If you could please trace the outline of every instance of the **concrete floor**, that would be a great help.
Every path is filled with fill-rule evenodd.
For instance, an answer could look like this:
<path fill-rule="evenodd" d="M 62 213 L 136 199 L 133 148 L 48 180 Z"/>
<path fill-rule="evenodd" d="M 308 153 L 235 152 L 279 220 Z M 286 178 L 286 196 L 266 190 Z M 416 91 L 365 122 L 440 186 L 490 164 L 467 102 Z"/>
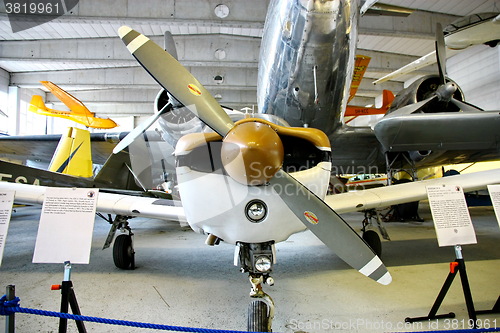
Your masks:
<path fill-rule="evenodd" d="M 386 223 L 392 242 L 383 241 L 383 260 L 393 276 L 393 282 L 388 286 L 379 285 L 350 268 L 308 231 L 294 236 L 277 246 L 278 263 L 274 270 L 275 286 L 264 288 L 273 298 L 276 304 L 276 315 L 272 330 L 279 332 L 306 332 L 345 331 L 358 332 L 415 331 L 450 328 L 451 320 L 445 320 L 417 323 L 405 327 L 404 318 L 427 315 L 448 273 L 449 262 L 455 259 L 453 247 L 438 248 L 428 206 L 421 204 L 421 216 L 425 218 L 424 223 Z M 133 271 L 122 271 L 114 267 L 111 249 L 101 250 L 108 231 L 108 224 L 97 217 L 95 227 L 90 265 L 73 265 L 72 279 L 83 315 L 170 325 L 235 330 L 246 330 L 246 317 L 250 286 L 246 275 L 241 274 L 233 264 L 233 246 L 225 244 L 215 247 L 204 246 L 204 237 L 176 224 L 146 219 L 133 219 L 131 223 L 135 233 L 136 261 L 138 268 Z M 32 264 L 32 258 L 40 210 L 34 207 L 20 208 L 13 214 L 0 274 L 0 288 L 14 283 L 22 307 L 59 311 L 60 293 L 49 289 L 52 284 L 59 284 L 63 277 L 63 264 Z M 463 246 L 463 252 L 476 309 L 490 309 L 500 294 L 500 231 L 492 208 L 470 208 L 479 244 Z M 456 312 L 455 328 L 461 328 L 468 318 L 460 282 L 457 276 L 438 313 Z M 58 319 L 22 314 L 16 316 L 16 332 L 57 332 Z M 89 332 L 138 332 L 151 330 L 86 323 Z M 345 219 L 357 230 L 361 226 L 362 213 L 344 214 Z M 500 315 L 479 315 L 481 320 L 493 327 L 500 327 Z M 77 332 L 74 322 L 69 322 L 69 332 Z M 4 328 L 4 318 L 0 318 L 0 327 Z"/>

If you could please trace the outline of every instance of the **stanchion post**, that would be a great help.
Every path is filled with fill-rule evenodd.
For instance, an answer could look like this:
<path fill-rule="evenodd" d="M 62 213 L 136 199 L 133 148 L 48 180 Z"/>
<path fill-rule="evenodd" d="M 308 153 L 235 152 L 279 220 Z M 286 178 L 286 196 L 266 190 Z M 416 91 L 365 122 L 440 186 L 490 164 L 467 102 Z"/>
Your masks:
<path fill-rule="evenodd" d="M 68 260 L 64 264 L 64 274 L 63 281 L 61 287 L 61 300 L 60 313 L 69 313 L 69 297 L 71 285 L 70 276 L 71 278 L 71 264 Z M 59 333 L 67 333 L 67 318 L 60 318 L 59 323 Z"/>
<path fill-rule="evenodd" d="M 5 332 L 8 333 L 14 333 L 15 331 L 15 313 L 11 313 L 13 314 L 6 316 L 5 328 Z M 16 297 L 15 294 L 15 286 L 13 285 L 8 285 L 6 288 L 6 293 L 7 301 L 11 301 L 12 300 Z"/>
<path fill-rule="evenodd" d="M 459 271 L 463 290 L 469 317 L 473 322 L 473 328 L 476 329 L 477 327 L 477 318 L 472 296 L 468 279 L 466 271 L 465 263 L 464 259 L 462 255 L 462 250 L 460 245 L 455 245 L 455 251 L 457 255 L 457 261 L 459 265 Z"/>
<path fill-rule="evenodd" d="M 81 315 L 71 279 L 71 264 L 69 261 L 65 261 L 64 277 L 61 285 L 57 286 L 61 291 L 61 302 L 60 313 L 69 313 L 69 308 L 71 307 L 72 312 L 77 315 Z M 67 325 L 68 319 L 64 318 L 60 318 L 59 323 L 59 333 L 67 333 Z M 86 329 L 83 321 L 75 320 L 79 333 L 86 333 Z"/>

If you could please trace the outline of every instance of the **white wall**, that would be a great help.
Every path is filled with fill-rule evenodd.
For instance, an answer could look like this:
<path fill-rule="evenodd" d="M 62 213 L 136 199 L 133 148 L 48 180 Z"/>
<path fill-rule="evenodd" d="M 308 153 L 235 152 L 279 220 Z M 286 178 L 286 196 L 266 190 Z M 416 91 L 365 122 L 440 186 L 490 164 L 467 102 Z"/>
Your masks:
<path fill-rule="evenodd" d="M 492 48 L 485 45 L 477 45 L 468 48 L 447 60 L 447 73 L 450 78 L 457 82 L 464 92 L 466 100 L 467 101 L 486 110 L 500 110 L 500 46 Z"/>
<path fill-rule="evenodd" d="M 8 97 L 10 76 L 8 72 L 0 68 L 0 109 L 3 113 L 7 115 L 6 117 L 0 112 L 0 133 L 7 133 L 8 130 Z"/>
<path fill-rule="evenodd" d="M 28 135 L 47 134 L 49 133 L 50 121 L 47 117 L 36 114 L 27 110 L 30 102 L 33 95 L 41 95 L 45 100 L 45 92 L 40 89 L 18 89 L 18 100 L 19 98 L 18 107 L 18 131 L 17 135 Z"/>

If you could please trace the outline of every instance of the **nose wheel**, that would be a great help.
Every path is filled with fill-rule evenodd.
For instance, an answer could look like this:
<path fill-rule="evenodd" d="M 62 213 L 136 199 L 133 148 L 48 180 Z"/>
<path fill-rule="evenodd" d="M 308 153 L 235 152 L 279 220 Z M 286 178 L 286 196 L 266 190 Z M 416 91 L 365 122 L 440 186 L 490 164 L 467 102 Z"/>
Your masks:
<path fill-rule="evenodd" d="M 249 278 L 252 285 L 250 296 L 253 299 L 248 308 L 248 319 L 247 330 L 250 332 L 272 332 L 272 320 L 274 317 L 274 303 L 271 297 L 263 291 L 262 286 L 264 279 L 264 275 L 255 276 L 250 274 Z M 273 283 L 272 278 L 268 276 L 266 279 L 266 283 Z"/>
<path fill-rule="evenodd" d="M 275 253 L 274 242 L 252 244 L 242 243 L 238 243 L 236 248 L 235 265 L 239 264 L 241 273 L 249 273 L 249 280 L 251 284 L 250 296 L 252 300 L 248 307 L 248 314 L 247 329 L 251 332 L 272 332 L 272 321 L 274 317 L 275 306 L 271 297 L 263 291 L 263 284 L 274 285 L 274 279 L 269 275 L 275 262 Z"/>

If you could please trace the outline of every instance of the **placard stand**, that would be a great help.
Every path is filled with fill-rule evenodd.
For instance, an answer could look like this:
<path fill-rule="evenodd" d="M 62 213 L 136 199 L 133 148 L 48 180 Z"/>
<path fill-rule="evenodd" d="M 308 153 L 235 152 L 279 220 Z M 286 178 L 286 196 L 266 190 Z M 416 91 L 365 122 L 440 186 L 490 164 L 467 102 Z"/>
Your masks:
<path fill-rule="evenodd" d="M 462 253 L 462 249 L 460 245 L 455 245 L 455 249 L 456 257 L 455 261 L 450 263 L 450 271 L 447 278 L 444 283 L 442 288 L 437 297 L 428 315 L 424 317 L 415 317 L 411 318 L 409 317 L 405 318 L 405 322 L 411 323 L 421 321 L 445 318 L 455 318 L 455 313 L 451 312 L 447 314 L 443 314 L 437 315 L 437 312 L 449 289 L 458 271 L 459 272 L 468 313 L 469 317 L 473 322 L 473 328 L 477 329 L 477 315 L 481 314 L 500 313 L 500 296 L 494 306 L 491 310 L 487 310 L 475 311 L 474 305 L 466 270 L 465 263 Z"/>
<path fill-rule="evenodd" d="M 412 322 L 428 320 L 432 319 L 451 318 L 455 318 L 455 313 L 451 312 L 447 314 L 436 315 L 436 314 L 450 287 L 457 273 L 459 271 L 466 304 L 470 319 L 474 320 L 474 328 L 476 328 L 476 315 L 466 271 L 465 264 L 462 254 L 460 245 L 455 245 L 456 260 L 450 263 L 450 271 L 447 278 L 432 307 L 428 315 L 424 317 L 415 317 L 411 318 L 409 317 L 405 318 L 405 322 L 413 323 Z"/>
<path fill-rule="evenodd" d="M 68 260 L 64 264 L 64 277 L 61 285 L 52 285 L 51 290 L 61 290 L 61 300 L 60 313 L 68 313 L 70 305 L 73 313 L 77 315 L 82 315 L 79 308 L 71 279 L 71 264 Z M 68 319 L 60 318 L 59 323 L 59 333 L 63 333 L 67 332 L 67 323 Z M 76 325 L 79 333 L 85 333 L 87 332 L 83 321 L 75 320 Z"/>

